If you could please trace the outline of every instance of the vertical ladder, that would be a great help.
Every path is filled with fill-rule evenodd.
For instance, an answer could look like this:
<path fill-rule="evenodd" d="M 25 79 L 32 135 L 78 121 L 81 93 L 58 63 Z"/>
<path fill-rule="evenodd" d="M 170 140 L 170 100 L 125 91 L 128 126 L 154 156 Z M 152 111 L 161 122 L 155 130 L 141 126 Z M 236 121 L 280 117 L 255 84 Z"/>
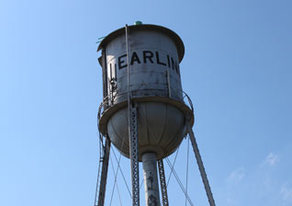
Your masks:
<path fill-rule="evenodd" d="M 139 172 L 138 151 L 138 142 L 137 113 L 137 108 L 134 106 L 130 104 L 129 106 L 128 104 L 129 110 L 129 114 L 128 112 L 129 118 L 129 145 L 131 166 L 131 170 L 132 190 L 132 205 L 134 206 L 138 206 L 140 205 L 139 196 Z"/>
<path fill-rule="evenodd" d="M 163 159 L 159 160 L 158 161 L 158 165 L 160 180 L 161 190 L 162 198 L 162 202 L 163 206 L 169 206 L 168 200 L 167 187 L 166 181 L 164 168 Z"/>
<path fill-rule="evenodd" d="M 128 124 L 129 146 L 129 150 L 131 165 L 131 169 L 132 191 L 132 205 L 134 206 L 138 206 L 140 205 L 139 194 L 139 176 L 138 147 L 138 132 L 137 113 L 137 109 L 135 105 L 133 104 L 132 99 L 130 84 L 130 66 L 129 55 L 130 51 L 128 33 L 128 25 L 125 25 L 125 40 L 126 44 L 127 62 L 127 73 L 128 101 Z"/>

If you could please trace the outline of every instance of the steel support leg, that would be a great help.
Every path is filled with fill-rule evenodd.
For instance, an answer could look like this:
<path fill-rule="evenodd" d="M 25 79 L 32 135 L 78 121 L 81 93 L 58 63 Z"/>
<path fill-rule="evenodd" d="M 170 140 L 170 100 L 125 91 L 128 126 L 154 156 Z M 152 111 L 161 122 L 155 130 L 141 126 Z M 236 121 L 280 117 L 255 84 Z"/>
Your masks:
<path fill-rule="evenodd" d="M 205 189 L 210 206 L 215 206 L 215 203 L 211 190 L 207 176 L 203 163 L 198 147 L 192 128 L 188 125 L 188 130 L 190 138 L 193 148 L 197 162 L 201 176 Z"/>
<path fill-rule="evenodd" d="M 162 198 L 162 202 L 163 206 L 167 206 L 169 205 L 168 200 L 167 187 L 165 175 L 163 160 L 162 159 L 158 161 L 159 174 L 160 178 L 160 182 Z"/>
<path fill-rule="evenodd" d="M 100 183 L 99 188 L 98 205 L 99 206 L 104 206 L 105 194 L 106 190 L 106 186 L 108 170 L 109 157 L 110 151 L 110 147 L 111 143 L 108 137 L 106 137 L 105 145 L 103 153 L 102 165 L 102 169 Z"/>
<path fill-rule="evenodd" d="M 154 153 L 144 153 L 142 156 L 143 167 L 144 177 L 145 192 L 146 206 L 160 206 L 159 190 L 157 172 L 157 167 L 156 154 Z"/>
<path fill-rule="evenodd" d="M 140 205 L 139 196 L 139 172 L 138 151 L 138 133 L 137 114 L 137 110 L 135 106 L 129 105 L 128 104 L 129 110 L 129 129 L 129 144 L 131 167 L 132 190 L 132 205 L 134 206 L 138 206 Z"/>

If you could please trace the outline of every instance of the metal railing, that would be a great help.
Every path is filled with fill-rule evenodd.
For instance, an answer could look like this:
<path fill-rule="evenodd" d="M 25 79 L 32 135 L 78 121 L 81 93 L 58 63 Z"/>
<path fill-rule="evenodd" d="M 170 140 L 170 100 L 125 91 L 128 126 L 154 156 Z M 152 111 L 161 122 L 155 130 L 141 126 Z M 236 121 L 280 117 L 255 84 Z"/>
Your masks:
<path fill-rule="evenodd" d="M 124 95 L 122 94 L 114 96 L 109 95 L 107 96 L 106 96 L 100 104 L 99 108 L 98 109 L 98 116 L 97 114 L 98 119 L 99 121 L 101 117 L 106 109 L 114 105 L 115 105 L 114 102 L 115 101 L 117 97 L 122 96 Z M 194 113 L 194 109 L 193 104 L 191 99 L 186 92 L 182 91 L 182 99 L 181 101 L 187 106 L 191 109 L 192 113 Z M 179 99 L 171 98 L 170 99 L 178 100 Z M 166 96 L 161 96 L 161 97 L 165 97 L 170 98 Z M 132 96 L 132 98 L 135 98 L 135 96 Z"/>

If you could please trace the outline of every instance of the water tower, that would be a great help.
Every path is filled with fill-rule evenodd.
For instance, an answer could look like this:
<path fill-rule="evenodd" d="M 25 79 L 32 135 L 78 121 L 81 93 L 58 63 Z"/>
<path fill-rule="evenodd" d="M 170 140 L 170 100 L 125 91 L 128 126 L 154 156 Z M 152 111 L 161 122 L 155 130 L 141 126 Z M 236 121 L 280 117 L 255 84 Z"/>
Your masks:
<path fill-rule="evenodd" d="M 139 162 L 143 163 L 146 205 L 151 206 L 161 205 L 159 191 L 157 169 L 158 165 L 162 200 L 162 205 L 168 205 L 167 191 L 163 166 L 163 159 L 173 153 L 180 144 L 183 138 L 189 133 L 192 144 L 209 202 L 211 206 L 215 205 L 201 158 L 192 129 L 194 117 L 190 99 L 187 105 L 184 100 L 185 95 L 182 89 L 179 63 L 183 60 L 184 52 L 184 46 L 182 41 L 176 33 L 162 26 L 144 24 L 138 22 L 134 25 L 126 26 L 115 31 L 106 36 L 100 43 L 98 49 L 102 53 L 98 60 L 102 68 L 103 84 L 103 99 L 98 116 L 99 120 L 98 127 L 105 141 L 103 152 L 101 176 L 99 184 L 97 206 L 104 206 L 104 202 L 109 158 L 111 143 L 125 156 L 129 158 L 131 163 L 132 205 L 136 206 L 140 205 L 139 184 Z"/>

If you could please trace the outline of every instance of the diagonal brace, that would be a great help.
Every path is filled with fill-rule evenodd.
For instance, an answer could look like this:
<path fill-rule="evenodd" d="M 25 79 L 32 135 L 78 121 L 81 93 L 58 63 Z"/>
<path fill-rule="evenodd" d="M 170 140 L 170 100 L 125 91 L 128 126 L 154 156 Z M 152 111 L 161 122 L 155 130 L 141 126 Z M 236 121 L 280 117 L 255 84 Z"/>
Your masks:
<path fill-rule="evenodd" d="M 188 131 L 193 148 L 197 162 L 201 176 L 205 189 L 209 203 L 210 206 L 215 206 L 215 202 L 211 190 L 207 176 L 203 163 L 199 150 L 192 128 L 188 124 Z"/>

